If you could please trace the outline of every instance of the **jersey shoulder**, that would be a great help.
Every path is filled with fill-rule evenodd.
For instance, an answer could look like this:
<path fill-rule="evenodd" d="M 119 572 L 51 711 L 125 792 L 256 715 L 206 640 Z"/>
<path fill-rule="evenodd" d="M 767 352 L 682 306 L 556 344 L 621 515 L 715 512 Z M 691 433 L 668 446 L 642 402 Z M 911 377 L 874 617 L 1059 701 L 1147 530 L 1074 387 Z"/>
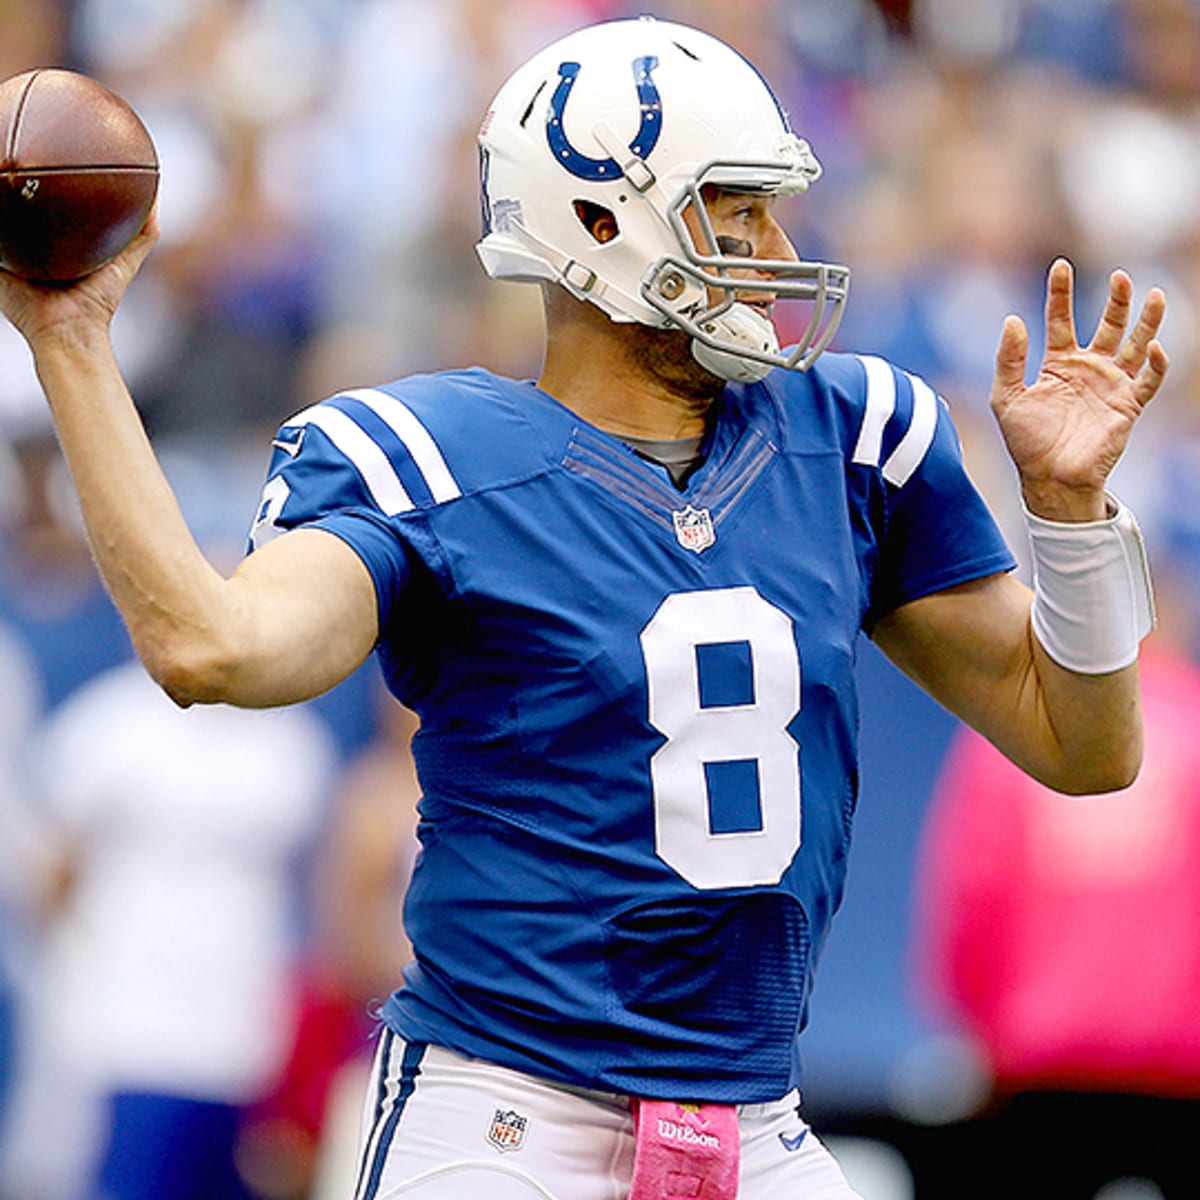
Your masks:
<path fill-rule="evenodd" d="M 377 389 L 348 393 L 403 427 L 410 450 L 426 438 L 432 442 L 462 491 L 473 491 L 506 484 L 543 471 L 560 455 L 570 435 L 571 420 L 564 409 L 528 381 L 515 381 L 479 367 L 410 377 Z"/>
<path fill-rule="evenodd" d="M 945 403 L 925 380 L 877 356 L 826 351 L 807 373 L 779 370 L 770 373 L 764 385 L 776 400 L 789 447 L 801 447 L 812 438 L 814 429 L 837 446 L 851 465 L 879 471 L 885 481 L 897 488 L 904 485 L 941 439 L 957 449 L 957 438 Z"/>
<path fill-rule="evenodd" d="M 565 445 L 570 433 L 563 409 L 529 383 L 518 383 L 478 368 L 414 376 L 377 387 L 350 389 L 318 402 L 285 421 L 276 434 L 268 476 L 251 530 L 250 547 L 255 548 L 288 529 L 351 515 L 377 525 L 429 511 L 468 495 L 539 475 L 553 464 L 555 439 Z"/>
<path fill-rule="evenodd" d="M 545 471 L 552 457 L 546 422 L 532 419 L 529 410 L 547 404 L 532 385 L 515 382 L 479 368 L 408 377 L 377 387 L 351 389 L 337 394 L 303 411 L 284 425 L 275 444 L 307 441 L 316 429 L 320 446 L 314 453 L 345 460 L 365 482 L 386 514 L 425 508 L 453 500 L 466 493 L 508 483 Z"/>

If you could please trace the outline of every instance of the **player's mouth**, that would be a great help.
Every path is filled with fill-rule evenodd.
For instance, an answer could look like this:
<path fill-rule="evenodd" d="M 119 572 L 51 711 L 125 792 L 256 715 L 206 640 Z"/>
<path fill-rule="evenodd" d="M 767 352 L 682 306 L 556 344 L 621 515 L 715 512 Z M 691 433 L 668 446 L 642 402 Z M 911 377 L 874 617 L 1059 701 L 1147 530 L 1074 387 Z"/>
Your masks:
<path fill-rule="evenodd" d="M 754 309 L 767 319 L 771 320 L 776 301 L 775 295 L 764 295 L 760 293 L 753 293 L 745 295 L 735 295 L 735 301 Z"/>

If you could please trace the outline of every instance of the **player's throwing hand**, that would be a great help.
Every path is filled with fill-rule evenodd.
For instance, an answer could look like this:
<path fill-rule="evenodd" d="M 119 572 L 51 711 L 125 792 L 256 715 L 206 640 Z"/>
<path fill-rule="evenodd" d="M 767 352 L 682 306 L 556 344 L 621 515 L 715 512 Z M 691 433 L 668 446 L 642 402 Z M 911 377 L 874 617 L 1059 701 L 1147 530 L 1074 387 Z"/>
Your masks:
<path fill-rule="evenodd" d="M 36 353 L 43 340 L 56 334 L 67 339 L 84 325 L 108 326 L 126 290 L 158 239 L 159 227 L 155 210 L 129 246 L 98 270 L 68 286 L 42 284 L 26 280 L 0 268 L 0 311 L 26 338 Z"/>

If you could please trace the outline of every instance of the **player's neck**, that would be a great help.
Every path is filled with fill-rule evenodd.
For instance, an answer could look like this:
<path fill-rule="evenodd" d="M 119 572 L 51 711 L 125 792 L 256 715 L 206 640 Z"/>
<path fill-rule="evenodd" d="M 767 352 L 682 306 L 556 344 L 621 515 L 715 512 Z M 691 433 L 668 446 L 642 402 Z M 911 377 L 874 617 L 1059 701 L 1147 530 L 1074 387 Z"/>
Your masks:
<path fill-rule="evenodd" d="M 556 370 L 549 362 L 539 381 L 539 386 L 565 406 L 596 427 L 617 435 L 660 440 L 684 438 L 701 434 L 707 429 L 707 416 L 716 397 L 713 393 L 687 395 L 654 379 L 637 380 L 631 371 L 613 370 L 612 359 L 603 362 L 601 370 L 590 369 L 587 362 L 567 366 L 565 371 Z"/>
<path fill-rule="evenodd" d="M 656 330 L 634 324 L 615 324 L 593 306 L 564 296 L 547 303 L 547 349 L 538 386 L 589 422 L 613 434 L 652 439 L 673 439 L 698 435 L 705 431 L 708 414 L 724 385 L 698 365 L 691 356 L 687 337 L 678 331 Z"/>

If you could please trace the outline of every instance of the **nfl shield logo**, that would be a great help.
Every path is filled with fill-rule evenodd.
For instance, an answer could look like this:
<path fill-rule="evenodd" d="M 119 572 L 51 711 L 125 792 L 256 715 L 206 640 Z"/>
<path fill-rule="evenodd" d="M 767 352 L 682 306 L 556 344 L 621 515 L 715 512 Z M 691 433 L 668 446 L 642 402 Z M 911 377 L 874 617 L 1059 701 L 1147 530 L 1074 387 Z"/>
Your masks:
<path fill-rule="evenodd" d="M 713 544 L 715 540 L 715 533 L 711 514 L 708 509 L 698 509 L 689 504 L 684 510 L 672 512 L 675 533 L 679 544 L 686 549 L 699 553 Z"/>
<path fill-rule="evenodd" d="M 496 1109 L 487 1136 L 488 1142 L 501 1151 L 519 1150 L 524 1142 L 528 1118 L 512 1110 L 504 1110 Z"/>

